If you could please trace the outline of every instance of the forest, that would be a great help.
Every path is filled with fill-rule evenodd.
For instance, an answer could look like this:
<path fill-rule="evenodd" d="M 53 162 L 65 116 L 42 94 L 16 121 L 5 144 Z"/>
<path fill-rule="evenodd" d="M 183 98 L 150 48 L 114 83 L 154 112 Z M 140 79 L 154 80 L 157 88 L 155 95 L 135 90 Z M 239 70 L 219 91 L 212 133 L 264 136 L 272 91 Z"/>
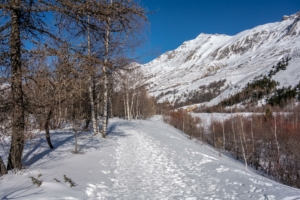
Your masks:
<path fill-rule="evenodd" d="M 142 81 L 143 77 L 141 68 L 135 63 L 135 50 L 143 41 L 141 35 L 147 22 L 147 10 L 131 0 L 114 1 L 100 0 L 95 1 L 67 0 L 2 0 L 0 4 L 0 39 L 0 67 L 1 71 L 0 82 L 0 108 L 1 112 L 0 121 L 0 141 L 6 155 L 0 159 L 1 170 L 0 175 L 6 174 L 8 170 L 23 170 L 22 155 L 25 143 L 34 137 L 34 130 L 44 131 L 50 149 L 55 148 L 51 141 L 50 130 L 62 128 L 67 125 L 71 126 L 75 137 L 78 130 L 86 130 L 91 123 L 93 134 L 105 138 L 107 133 L 107 125 L 110 117 L 117 116 L 129 120 L 136 118 L 146 118 L 155 114 L 155 106 L 154 99 L 148 96 L 145 86 Z M 6 143 L 6 138 L 10 138 L 9 147 Z"/>

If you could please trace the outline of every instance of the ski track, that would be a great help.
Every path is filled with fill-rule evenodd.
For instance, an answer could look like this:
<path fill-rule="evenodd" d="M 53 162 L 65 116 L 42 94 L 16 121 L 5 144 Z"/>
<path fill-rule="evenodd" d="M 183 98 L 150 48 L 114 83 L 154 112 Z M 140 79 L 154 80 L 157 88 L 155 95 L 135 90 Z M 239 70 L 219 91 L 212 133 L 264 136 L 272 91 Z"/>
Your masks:
<path fill-rule="evenodd" d="M 118 145 L 114 153 L 112 163 L 106 163 L 105 159 L 98 162 L 107 169 L 102 171 L 102 176 L 106 176 L 109 181 L 98 182 L 104 177 L 95 177 L 95 184 L 88 184 L 85 192 L 89 199 L 183 199 L 187 200 L 206 199 L 257 199 L 266 200 L 279 199 L 273 194 L 276 190 L 281 189 L 280 185 L 274 185 L 270 183 L 265 183 L 266 179 L 255 174 L 251 174 L 246 171 L 237 169 L 232 169 L 232 166 L 226 167 L 218 162 L 219 156 L 213 157 L 186 147 L 181 151 L 176 151 L 171 142 L 164 144 L 136 126 L 131 126 L 127 123 L 118 123 L 115 132 L 122 132 L 123 136 L 109 136 L 117 141 Z M 300 199 L 300 196 L 291 196 L 284 199 Z"/>

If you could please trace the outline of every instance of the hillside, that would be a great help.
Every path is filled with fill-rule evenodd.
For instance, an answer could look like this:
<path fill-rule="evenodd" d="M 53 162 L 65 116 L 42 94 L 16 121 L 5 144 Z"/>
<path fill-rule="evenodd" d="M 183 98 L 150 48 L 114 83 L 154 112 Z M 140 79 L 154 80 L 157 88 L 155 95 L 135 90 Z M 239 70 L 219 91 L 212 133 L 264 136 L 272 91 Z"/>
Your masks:
<path fill-rule="evenodd" d="M 299 68 L 300 58 L 300 12 L 293 15 L 284 17 L 282 21 L 263 25 L 242 32 L 233 36 L 214 34 L 201 34 L 193 40 L 187 41 L 176 49 L 165 53 L 149 63 L 143 65 L 144 72 L 146 76 L 146 82 L 151 95 L 158 97 L 160 102 L 167 100 L 171 102 L 176 102 L 185 101 L 191 92 L 200 91 L 213 93 L 205 101 L 205 105 L 213 105 L 217 104 L 223 99 L 240 91 L 245 85 L 256 77 L 262 74 L 267 75 L 274 65 L 284 58 L 291 58 L 289 65 L 285 71 L 278 72 L 272 79 L 279 82 L 281 86 L 296 85 L 300 79 L 300 72 Z M 214 84 L 222 81 L 222 84 Z"/>
<path fill-rule="evenodd" d="M 74 149 L 74 138 L 72 132 L 68 130 L 55 131 L 52 135 L 55 149 L 49 151 L 43 134 L 38 137 L 26 146 L 24 160 L 28 168 L 19 175 L 9 174 L 3 177 L 0 183 L 0 199 L 187 199 L 191 200 L 204 199 L 281 199 L 288 200 L 300 198 L 300 190 L 280 184 L 261 176 L 251 170 L 246 170 L 244 165 L 226 156 L 219 157 L 218 152 L 204 144 L 200 144 L 190 140 L 180 131 L 164 123 L 159 116 L 146 121 L 137 120 L 130 122 L 115 118 L 111 120 L 108 138 L 103 140 L 89 132 L 81 132 L 77 137 L 82 154 L 75 155 L 70 152 Z M 30 177 L 34 177 L 43 182 L 40 187 L 35 186 Z M 76 187 L 70 187 L 69 183 L 64 181 L 64 175 L 75 182 Z"/>

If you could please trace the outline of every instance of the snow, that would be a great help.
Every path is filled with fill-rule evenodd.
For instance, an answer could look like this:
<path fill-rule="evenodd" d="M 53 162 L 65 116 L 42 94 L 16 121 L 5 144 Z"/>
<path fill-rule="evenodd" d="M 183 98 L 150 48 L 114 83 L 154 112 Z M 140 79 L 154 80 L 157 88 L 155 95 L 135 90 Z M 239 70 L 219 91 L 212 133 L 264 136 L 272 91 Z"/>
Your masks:
<path fill-rule="evenodd" d="M 72 132 L 65 130 L 52 132 L 53 143 L 57 148 L 49 151 L 43 135 L 35 139 L 31 145 L 26 146 L 25 163 L 32 163 L 29 167 L 16 175 L 11 173 L 1 178 L 0 183 L 0 199 L 185 199 L 189 200 L 204 199 L 300 199 L 300 190 L 283 185 L 261 176 L 250 170 L 246 170 L 243 164 L 223 155 L 220 158 L 218 152 L 204 144 L 200 144 L 190 140 L 180 131 L 164 123 L 159 115 L 145 121 L 137 120 L 130 122 L 115 118 L 109 121 L 109 134 L 106 140 L 87 132 L 79 133 L 78 139 L 82 154 L 75 155 L 70 152 L 74 149 L 74 142 Z M 29 176 L 37 178 L 39 174 L 43 175 L 38 179 L 44 181 L 40 187 L 33 185 Z M 64 182 L 63 174 L 72 179 L 78 185 L 73 188 Z M 55 182 L 54 177 L 62 182 Z M 0 155 L 3 156 L 3 151 Z"/>
<path fill-rule="evenodd" d="M 242 112 L 238 113 L 192 113 L 190 114 L 194 117 L 199 117 L 201 120 L 201 125 L 206 131 L 210 129 L 210 126 L 213 121 L 223 122 L 224 121 L 229 119 L 234 116 L 237 116 L 250 117 L 254 114 L 259 115 L 257 114 L 262 114 L 260 113 Z"/>
<path fill-rule="evenodd" d="M 292 59 L 286 71 L 281 71 L 273 77 L 275 81 L 279 82 L 281 86 L 293 86 L 299 82 L 300 73 L 299 66 L 300 59 L 299 55 L 300 43 L 300 14 L 298 13 L 283 21 L 274 23 L 269 23 L 246 30 L 233 36 L 223 35 L 201 34 L 193 40 L 187 41 L 176 49 L 163 54 L 158 58 L 148 63 L 143 65 L 144 73 L 147 77 L 146 82 L 150 84 L 148 88 L 151 95 L 157 96 L 163 92 L 173 92 L 159 99 L 160 102 L 167 100 L 171 102 L 178 98 L 184 101 L 185 99 L 182 95 L 188 91 L 195 90 L 199 90 L 199 86 L 208 84 L 223 79 L 227 79 L 226 84 L 230 87 L 224 91 L 216 98 L 203 104 L 209 106 L 216 105 L 223 99 L 238 92 L 242 88 L 256 77 L 262 74 L 266 75 L 271 70 L 272 66 L 277 64 L 282 58 L 291 57 Z M 292 36 L 289 33 L 290 27 L 294 27 Z M 174 89 L 178 92 L 173 93 Z"/>

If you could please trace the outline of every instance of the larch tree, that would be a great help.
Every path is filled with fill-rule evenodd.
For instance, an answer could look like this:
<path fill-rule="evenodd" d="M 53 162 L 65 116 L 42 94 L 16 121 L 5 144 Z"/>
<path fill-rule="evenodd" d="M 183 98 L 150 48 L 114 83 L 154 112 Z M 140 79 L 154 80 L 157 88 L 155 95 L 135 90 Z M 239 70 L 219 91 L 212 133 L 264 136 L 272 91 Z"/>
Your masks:
<path fill-rule="evenodd" d="M 108 94 L 109 86 L 108 88 L 109 81 L 109 77 L 114 71 L 118 69 L 118 58 L 125 56 L 128 52 L 128 51 L 133 49 L 140 44 L 139 38 L 134 35 L 141 29 L 142 22 L 147 20 L 146 14 L 146 10 L 142 7 L 138 5 L 135 1 L 131 0 L 103 0 L 98 2 L 104 9 L 106 14 L 103 18 L 103 15 L 98 17 L 94 18 L 94 21 L 98 23 L 100 27 L 103 27 L 103 29 L 100 33 L 105 37 L 99 38 L 101 43 L 104 50 L 98 49 L 98 57 L 102 60 L 102 64 L 103 96 L 103 108 L 102 110 L 103 114 L 102 129 L 101 133 L 103 138 L 105 138 L 107 130 L 108 110 L 108 104 L 109 100 Z M 94 3 L 98 1 L 94 1 Z"/>
<path fill-rule="evenodd" d="M 0 67 L 8 70 L 7 76 L 10 78 L 6 82 L 10 87 L 11 96 L 9 102 L 12 117 L 11 124 L 11 144 L 8 156 L 7 169 L 14 169 L 18 170 L 22 169 L 22 157 L 25 139 L 26 113 L 28 113 L 25 101 L 30 100 L 25 98 L 24 90 L 25 70 L 30 70 L 28 59 L 34 54 L 39 52 L 34 49 L 39 45 L 44 46 L 48 57 L 54 57 L 58 60 L 63 57 L 57 48 L 51 46 L 55 43 L 60 42 L 58 46 L 67 43 L 68 49 L 67 54 L 71 54 L 72 59 L 71 68 L 75 70 L 74 75 L 75 79 L 70 79 L 68 83 L 65 81 L 51 80 L 47 74 L 47 80 L 45 86 L 50 93 L 44 94 L 45 95 L 55 92 L 53 103 L 58 103 L 59 117 L 63 116 L 62 105 L 61 107 L 62 99 L 67 99 L 71 94 L 73 100 L 72 105 L 74 109 L 78 102 L 74 102 L 77 96 L 82 97 L 82 93 L 86 88 L 90 93 L 90 104 L 94 108 L 95 112 L 91 116 L 97 119 L 97 96 L 96 85 L 101 83 L 99 81 L 102 75 L 103 85 L 103 116 L 102 137 L 106 137 L 106 132 L 108 100 L 108 80 L 107 75 L 112 73 L 119 66 L 115 58 L 126 55 L 128 51 L 137 45 L 138 41 L 137 37 L 133 37 L 141 24 L 140 22 L 146 20 L 146 10 L 132 0 L 89 0 L 87 1 L 77 0 L 0 0 L 0 17 L 1 21 L 0 28 Z M 45 120 L 45 129 L 49 129 L 49 121 L 55 108 L 45 104 L 48 110 Z M 75 90 L 81 89 L 78 93 L 69 93 L 66 88 L 68 84 L 72 84 Z M 82 72 L 88 69 L 91 78 L 87 80 Z M 46 43 L 46 38 L 51 38 L 53 43 Z M 52 24 L 47 21 L 50 19 L 58 22 Z M 96 128 L 94 132 L 98 133 L 97 126 L 97 122 L 95 120 Z M 53 83 L 56 81 L 59 83 L 57 86 Z M 67 116 L 67 107 L 64 115 Z M 87 87 L 91 87 L 90 91 Z"/>
<path fill-rule="evenodd" d="M 22 169 L 22 156 L 24 145 L 25 112 L 23 85 L 23 75 L 22 68 L 24 68 L 24 59 L 30 48 L 28 44 L 34 45 L 37 41 L 39 39 L 46 35 L 55 38 L 51 33 L 46 25 L 45 18 L 45 14 L 47 10 L 46 6 L 44 5 L 42 1 L 32 0 L 9 0 L 11 1 L 1 0 L 0 3 L 0 16 L 3 22 L 0 27 L 0 36 L 3 42 L 2 44 L 3 52 L 1 52 L 1 59 L 5 59 L 7 61 L 3 67 L 8 67 L 10 70 L 10 84 L 12 96 L 11 100 L 12 108 L 12 132 L 11 145 L 8 160 L 7 169 Z"/>
<path fill-rule="evenodd" d="M 2 68 L 6 67 L 8 70 L 9 82 L 11 90 L 12 120 L 11 130 L 12 130 L 10 151 L 8 158 L 7 169 L 22 169 L 22 156 L 24 145 L 25 114 L 26 108 L 24 101 L 23 83 L 24 79 L 24 70 L 26 67 L 26 61 L 32 52 L 30 51 L 35 48 L 36 44 L 44 44 L 41 41 L 48 37 L 52 38 L 58 41 L 61 40 L 52 34 L 57 27 L 47 24 L 47 15 L 53 14 L 54 15 L 60 15 L 62 14 L 76 18 L 78 12 L 75 13 L 71 10 L 67 10 L 64 4 L 70 1 L 64 0 L 59 1 L 29 0 L 13 0 L 9 1 L 5 0 L 0 0 L 0 13 L 1 23 L 0 27 L 1 49 L 0 55 Z"/>
<path fill-rule="evenodd" d="M 93 125 L 94 134 L 99 133 L 98 121 L 100 96 L 98 95 L 100 91 L 97 91 L 97 85 L 102 84 L 103 91 L 101 99 L 102 107 L 102 129 L 101 134 L 104 139 L 106 137 L 108 114 L 108 104 L 109 100 L 108 93 L 109 76 L 118 68 L 118 57 L 126 56 L 129 50 L 134 49 L 139 43 L 139 39 L 135 35 L 140 29 L 143 21 L 147 20 L 146 15 L 147 11 L 132 0 L 89 0 L 81 2 L 79 0 L 76 5 L 72 1 L 64 0 L 57 0 L 68 10 L 76 10 L 73 14 L 67 13 L 66 18 L 73 23 L 71 23 L 72 30 L 76 31 L 76 35 L 87 39 L 86 46 L 80 45 L 78 46 L 87 50 L 86 55 L 86 64 L 85 68 L 89 75 L 89 93 L 91 109 L 91 118 Z"/>

